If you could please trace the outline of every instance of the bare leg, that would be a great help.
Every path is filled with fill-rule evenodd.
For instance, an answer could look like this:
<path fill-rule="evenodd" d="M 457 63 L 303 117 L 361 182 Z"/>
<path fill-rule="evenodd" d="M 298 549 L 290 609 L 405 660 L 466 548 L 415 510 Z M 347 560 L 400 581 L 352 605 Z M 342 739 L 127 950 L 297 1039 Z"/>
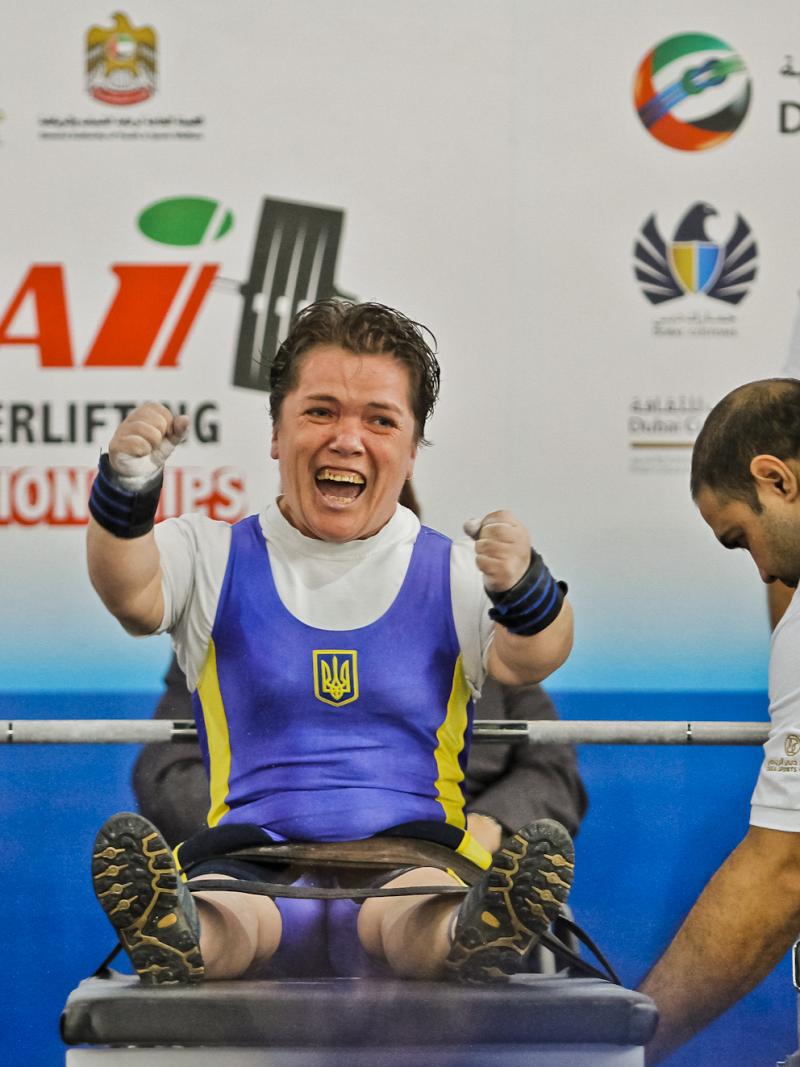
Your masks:
<path fill-rule="evenodd" d="M 276 951 L 280 942 L 282 927 L 280 912 L 273 900 L 267 897 L 231 892 L 194 893 L 200 924 L 200 947 L 205 967 L 205 978 L 215 980 L 241 977 L 250 969 L 266 962 Z M 198 882 L 205 878 L 222 878 L 227 876 L 210 874 L 198 877 Z"/>
<path fill-rule="evenodd" d="M 402 977 L 436 979 L 443 976 L 445 959 L 451 947 L 451 928 L 461 897 L 421 895 L 367 899 L 361 909 L 358 920 L 358 936 L 365 950 L 374 957 L 387 961 L 393 972 Z M 424 885 L 458 885 L 458 881 L 441 870 L 430 868 L 419 868 L 407 872 L 387 883 L 385 887 Z"/>
<path fill-rule="evenodd" d="M 394 972 L 404 977 L 434 979 L 445 976 L 460 982 L 500 981 L 525 968 L 527 955 L 565 903 L 572 880 L 574 856 L 572 843 L 566 830 L 554 820 L 537 820 L 523 827 L 507 839 L 493 857 L 491 866 L 457 905 L 451 897 L 423 896 L 372 898 L 365 903 L 359 915 L 358 934 L 367 953 L 387 961 Z M 456 880 L 438 870 L 420 867 L 391 881 L 390 886 L 453 885 Z"/>

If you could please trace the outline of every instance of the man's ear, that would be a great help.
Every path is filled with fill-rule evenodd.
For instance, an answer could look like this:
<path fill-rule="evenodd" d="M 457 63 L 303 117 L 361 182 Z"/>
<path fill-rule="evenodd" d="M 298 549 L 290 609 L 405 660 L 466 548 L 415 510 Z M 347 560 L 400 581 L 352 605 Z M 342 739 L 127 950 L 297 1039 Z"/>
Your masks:
<path fill-rule="evenodd" d="M 273 426 L 271 441 L 270 455 L 273 460 L 279 459 L 277 426 Z"/>
<path fill-rule="evenodd" d="M 794 502 L 800 494 L 800 487 L 797 474 L 792 466 L 772 455 L 762 454 L 753 458 L 750 464 L 750 472 L 756 483 L 757 490 L 768 495 L 776 494 L 788 502 Z"/>

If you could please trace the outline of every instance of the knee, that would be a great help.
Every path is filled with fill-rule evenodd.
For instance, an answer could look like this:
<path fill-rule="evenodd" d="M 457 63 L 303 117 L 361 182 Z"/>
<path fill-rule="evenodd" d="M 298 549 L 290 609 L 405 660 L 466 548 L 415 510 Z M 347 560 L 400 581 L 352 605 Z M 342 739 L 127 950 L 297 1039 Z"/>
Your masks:
<path fill-rule="evenodd" d="M 281 917 L 273 901 L 267 898 L 257 898 L 232 893 L 203 895 L 197 898 L 200 927 L 200 946 L 209 979 L 241 977 L 251 966 L 267 961 L 276 951 L 281 939 Z"/>
<path fill-rule="evenodd" d="M 368 955 L 386 962 L 394 974 L 403 978 L 437 979 L 442 976 L 445 959 L 450 947 L 449 933 L 456 905 L 432 898 L 418 900 L 401 908 L 393 907 L 385 901 L 373 900 L 363 906 L 359 915 L 358 928 L 359 940 Z"/>
<path fill-rule="evenodd" d="M 435 980 L 443 977 L 444 963 L 451 943 L 447 934 L 453 909 L 450 905 L 444 911 L 439 902 L 427 901 L 418 905 L 420 913 L 414 918 L 422 923 L 422 928 L 418 927 L 416 922 L 410 926 L 401 922 L 388 923 L 384 928 L 383 949 L 386 961 L 394 974 L 402 978 Z"/>
<path fill-rule="evenodd" d="M 359 941 L 368 955 L 376 959 L 386 959 L 383 943 L 382 928 L 383 912 L 382 901 L 374 898 L 366 900 L 359 910 L 357 921 L 357 933 Z"/>

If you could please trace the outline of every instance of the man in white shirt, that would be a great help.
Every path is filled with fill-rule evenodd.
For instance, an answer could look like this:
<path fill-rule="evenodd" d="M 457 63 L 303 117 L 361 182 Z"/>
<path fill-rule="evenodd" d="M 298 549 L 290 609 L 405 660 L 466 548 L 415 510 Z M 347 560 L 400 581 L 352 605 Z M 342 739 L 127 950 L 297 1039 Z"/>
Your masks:
<path fill-rule="evenodd" d="M 767 586 L 768 609 L 771 628 L 774 629 L 788 607 L 793 595 L 794 590 L 778 580 Z M 793 323 L 789 342 L 787 358 L 781 372 L 781 377 L 788 378 L 800 379 L 800 304 L 798 304 Z"/>
<path fill-rule="evenodd" d="M 572 646 L 572 620 L 563 585 L 554 581 L 521 523 L 505 510 L 468 525 L 474 543 L 453 544 L 397 504 L 438 392 L 439 367 L 419 325 L 384 305 L 323 301 L 299 313 L 271 371 L 272 458 L 279 462 L 282 492 L 277 501 L 232 528 L 192 514 L 152 529 L 163 464 L 186 427 L 159 404 L 145 404 L 122 422 L 101 462 L 90 500 L 89 569 L 92 582 L 108 608 L 132 634 L 170 632 L 191 691 L 212 794 L 209 829 L 180 847 L 180 863 L 192 876 L 259 877 L 223 856 L 225 843 L 298 840 L 339 842 L 395 834 L 443 842 L 487 872 L 457 908 L 446 895 L 375 896 L 346 914 L 298 912 L 295 902 L 236 892 L 187 893 L 161 835 L 140 816 L 114 815 L 98 833 L 93 864 L 95 890 L 142 980 L 154 984 L 241 976 L 307 951 L 323 925 L 330 945 L 347 942 L 337 963 L 343 973 L 363 973 L 370 960 L 399 975 L 485 981 L 515 972 L 563 903 L 572 879 L 572 847 L 564 827 L 544 819 L 515 833 L 492 859 L 465 828 L 462 782 L 473 704 L 486 672 L 511 685 L 540 680 L 561 664 Z M 454 885 L 447 871 L 421 866 L 392 873 L 385 889 Z"/>
<path fill-rule="evenodd" d="M 648 1063 L 656 1063 L 750 991 L 777 964 L 800 932 L 800 603 L 796 592 L 773 634 L 769 674 L 771 728 L 751 805 L 750 827 L 745 837 L 709 882 L 671 944 L 640 987 L 656 1001 L 661 1022 L 648 1051 Z M 693 449 L 691 489 L 699 510 L 724 548 L 748 550 L 765 584 L 780 581 L 795 590 L 800 579 L 800 382 L 792 379 L 772 379 L 747 384 L 729 394 L 711 411 Z"/>

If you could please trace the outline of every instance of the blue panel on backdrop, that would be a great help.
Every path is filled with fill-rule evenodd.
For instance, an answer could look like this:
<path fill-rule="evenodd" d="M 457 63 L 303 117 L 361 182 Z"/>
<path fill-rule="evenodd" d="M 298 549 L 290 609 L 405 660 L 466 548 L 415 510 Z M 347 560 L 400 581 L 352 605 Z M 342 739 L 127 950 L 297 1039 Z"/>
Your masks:
<path fill-rule="evenodd" d="M 664 949 L 709 878 L 747 831 L 750 798 L 761 760 L 760 746 L 586 746 L 579 748 L 580 766 L 590 797 L 590 809 L 576 843 L 576 880 L 571 899 L 578 919 L 609 956 L 626 984 L 635 985 Z M 788 957 L 753 993 L 666 1062 L 671 1067 L 699 1067 L 720 1063 L 746 1067 L 768 1067 L 797 1046 L 795 995 Z M 554 698 L 564 719 L 640 719 L 760 721 L 766 719 L 766 693 L 711 693 L 610 694 L 563 693 Z"/>
<path fill-rule="evenodd" d="M 111 947 L 110 928 L 92 896 L 88 862 L 95 830 L 110 812 L 132 807 L 129 773 L 137 749 L 133 746 L 86 746 L 0 746 L 0 847 L 6 891 L 0 978 L 5 1024 L 0 1043 L 0 1062 L 6 1067 L 50 1067 L 64 1060 L 57 1019 L 69 990 L 94 969 Z M 573 901 L 577 917 L 608 954 L 627 984 L 635 984 L 666 944 L 707 879 L 747 829 L 749 798 L 760 761 L 760 749 L 743 747 L 583 746 L 579 757 L 592 804 L 577 843 L 577 872 Z M 674 1067 L 727 1063 L 742 1067 L 765 1067 L 795 1048 L 795 1007 L 788 964 L 786 960 L 753 994 L 668 1062 Z M 561 714 L 570 718 L 764 719 L 765 694 L 563 694 L 556 697 Z M 144 717 L 150 714 L 157 696 L 96 694 L 0 695 L 0 715 L 8 717 Z"/>
<path fill-rule="evenodd" d="M 114 946 L 113 931 L 94 900 L 89 875 L 91 850 L 96 828 L 114 810 L 129 810 L 134 804 L 129 784 L 130 767 L 138 749 L 133 745 L 32 746 L 0 746 L 0 854 L 3 858 L 4 920 L 0 929 L 0 993 L 5 1021 L 0 1036 L 0 1062 L 6 1067 L 51 1067 L 64 1062 L 64 1048 L 59 1035 L 59 1014 L 67 995 L 80 979 L 90 974 Z M 84 694 L 6 694 L 0 700 L 0 715 L 9 718 L 142 718 L 151 715 L 156 695 Z"/>

